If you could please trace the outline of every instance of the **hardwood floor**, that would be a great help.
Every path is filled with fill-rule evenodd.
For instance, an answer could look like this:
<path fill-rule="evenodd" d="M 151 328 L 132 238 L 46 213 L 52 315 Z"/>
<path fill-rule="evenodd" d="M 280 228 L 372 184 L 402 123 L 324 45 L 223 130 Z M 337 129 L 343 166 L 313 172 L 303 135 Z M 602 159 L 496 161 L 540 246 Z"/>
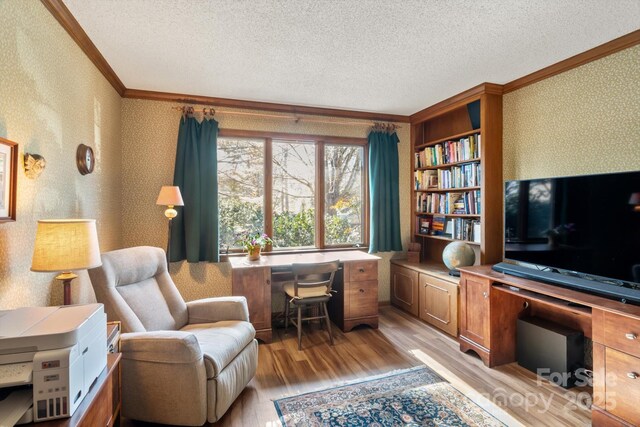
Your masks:
<path fill-rule="evenodd" d="M 579 426 L 591 424 L 590 411 L 581 404 L 589 395 L 585 388 L 566 390 L 538 379 L 534 374 L 514 364 L 488 370 L 476 356 L 460 353 L 457 341 L 426 324 L 390 306 L 380 308 L 380 325 L 378 331 L 365 327 L 344 334 L 334 327 L 335 346 L 331 347 L 326 332 L 314 325 L 305 329 L 302 351 L 298 351 L 295 328 L 290 328 L 286 333 L 281 329 L 274 330 L 274 341 L 270 344 L 260 344 L 258 373 L 226 414 L 215 426 L 261 426 L 274 427 L 280 424 L 272 400 L 283 397 L 330 387 L 341 383 L 391 371 L 420 365 L 429 358 L 443 366 L 465 383 L 500 407 L 524 425 Z M 123 426 L 133 426 L 139 423 L 123 422 Z"/>

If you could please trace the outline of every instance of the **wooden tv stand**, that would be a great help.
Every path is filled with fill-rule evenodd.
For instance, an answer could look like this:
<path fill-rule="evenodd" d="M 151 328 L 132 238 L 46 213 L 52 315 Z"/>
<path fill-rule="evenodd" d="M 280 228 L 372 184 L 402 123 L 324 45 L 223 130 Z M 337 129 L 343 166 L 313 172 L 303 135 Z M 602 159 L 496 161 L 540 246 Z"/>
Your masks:
<path fill-rule="evenodd" d="M 547 319 L 583 332 L 585 336 L 593 340 L 593 361 L 594 381 L 592 413 L 593 425 L 640 426 L 640 322 L 640 307 L 626 304 L 574 290 L 516 277 L 493 271 L 490 266 L 461 267 L 460 296 L 460 350 L 466 352 L 471 350 L 478 354 L 487 366 L 492 367 L 516 361 L 516 321 L 519 317 L 533 316 Z"/>

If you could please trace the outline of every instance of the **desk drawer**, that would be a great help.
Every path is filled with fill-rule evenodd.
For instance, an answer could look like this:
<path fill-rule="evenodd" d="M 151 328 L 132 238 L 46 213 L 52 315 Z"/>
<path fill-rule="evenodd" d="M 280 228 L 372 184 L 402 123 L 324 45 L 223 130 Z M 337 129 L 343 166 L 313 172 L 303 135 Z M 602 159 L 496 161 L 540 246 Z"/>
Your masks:
<path fill-rule="evenodd" d="M 346 300 L 348 301 L 348 307 L 345 307 L 346 314 L 345 317 L 350 318 L 355 318 L 373 316 L 377 316 L 378 312 L 378 284 L 376 279 L 372 281 L 354 282 L 348 284 Z"/>
<path fill-rule="evenodd" d="M 606 354 L 606 375 L 607 379 L 606 386 L 606 410 L 611 413 L 634 425 L 640 425 L 640 408 L 637 403 L 640 402 L 640 359 L 607 347 L 605 354 Z"/>
<path fill-rule="evenodd" d="M 378 280 L 378 274 L 377 270 L 378 260 L 375 261 L 354 261 L 349 264 L 349 280 L 353 282 L 356 281 Z"/>
<path fill-rule="evenodd" d="M 640 358 L 640 319 L 615 314 L 608 312 L 604 312 L 604 333 L 603 340 L 605 345 L 635 356 Z M 640 381 L 639 379 L 637 387 L 640 387 Z"/>

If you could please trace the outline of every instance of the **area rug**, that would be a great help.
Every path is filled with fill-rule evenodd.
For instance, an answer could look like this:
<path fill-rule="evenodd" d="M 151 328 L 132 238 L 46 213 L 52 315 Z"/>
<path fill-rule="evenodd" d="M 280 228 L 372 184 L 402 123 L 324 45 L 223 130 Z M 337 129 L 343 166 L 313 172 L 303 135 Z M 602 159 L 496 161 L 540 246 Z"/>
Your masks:
<path fill-rule="evenodd" d="M 360 426 L 364 427 L 403 426 L 501 426 L 505 425 L 456 389 L 448 382 L 426 366 L 422 366 L 373 377 L 337 387 L 276 400 L 274 404 L 282 425 L 286 427 L 301 426 Z"/>

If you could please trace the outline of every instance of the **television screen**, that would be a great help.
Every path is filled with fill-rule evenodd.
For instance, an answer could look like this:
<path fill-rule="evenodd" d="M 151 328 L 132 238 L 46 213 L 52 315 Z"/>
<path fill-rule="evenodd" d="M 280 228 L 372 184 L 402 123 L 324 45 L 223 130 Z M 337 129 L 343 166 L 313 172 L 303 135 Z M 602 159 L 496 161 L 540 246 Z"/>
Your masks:
<path fill-rule="evenodd" d="M 505 259 L 513 260 L 573 272 L 582 273 L 595 279 L 604 278 L 640 284 L 640 171 L 621 173 L 511 181 L 505 183 Z"/>

